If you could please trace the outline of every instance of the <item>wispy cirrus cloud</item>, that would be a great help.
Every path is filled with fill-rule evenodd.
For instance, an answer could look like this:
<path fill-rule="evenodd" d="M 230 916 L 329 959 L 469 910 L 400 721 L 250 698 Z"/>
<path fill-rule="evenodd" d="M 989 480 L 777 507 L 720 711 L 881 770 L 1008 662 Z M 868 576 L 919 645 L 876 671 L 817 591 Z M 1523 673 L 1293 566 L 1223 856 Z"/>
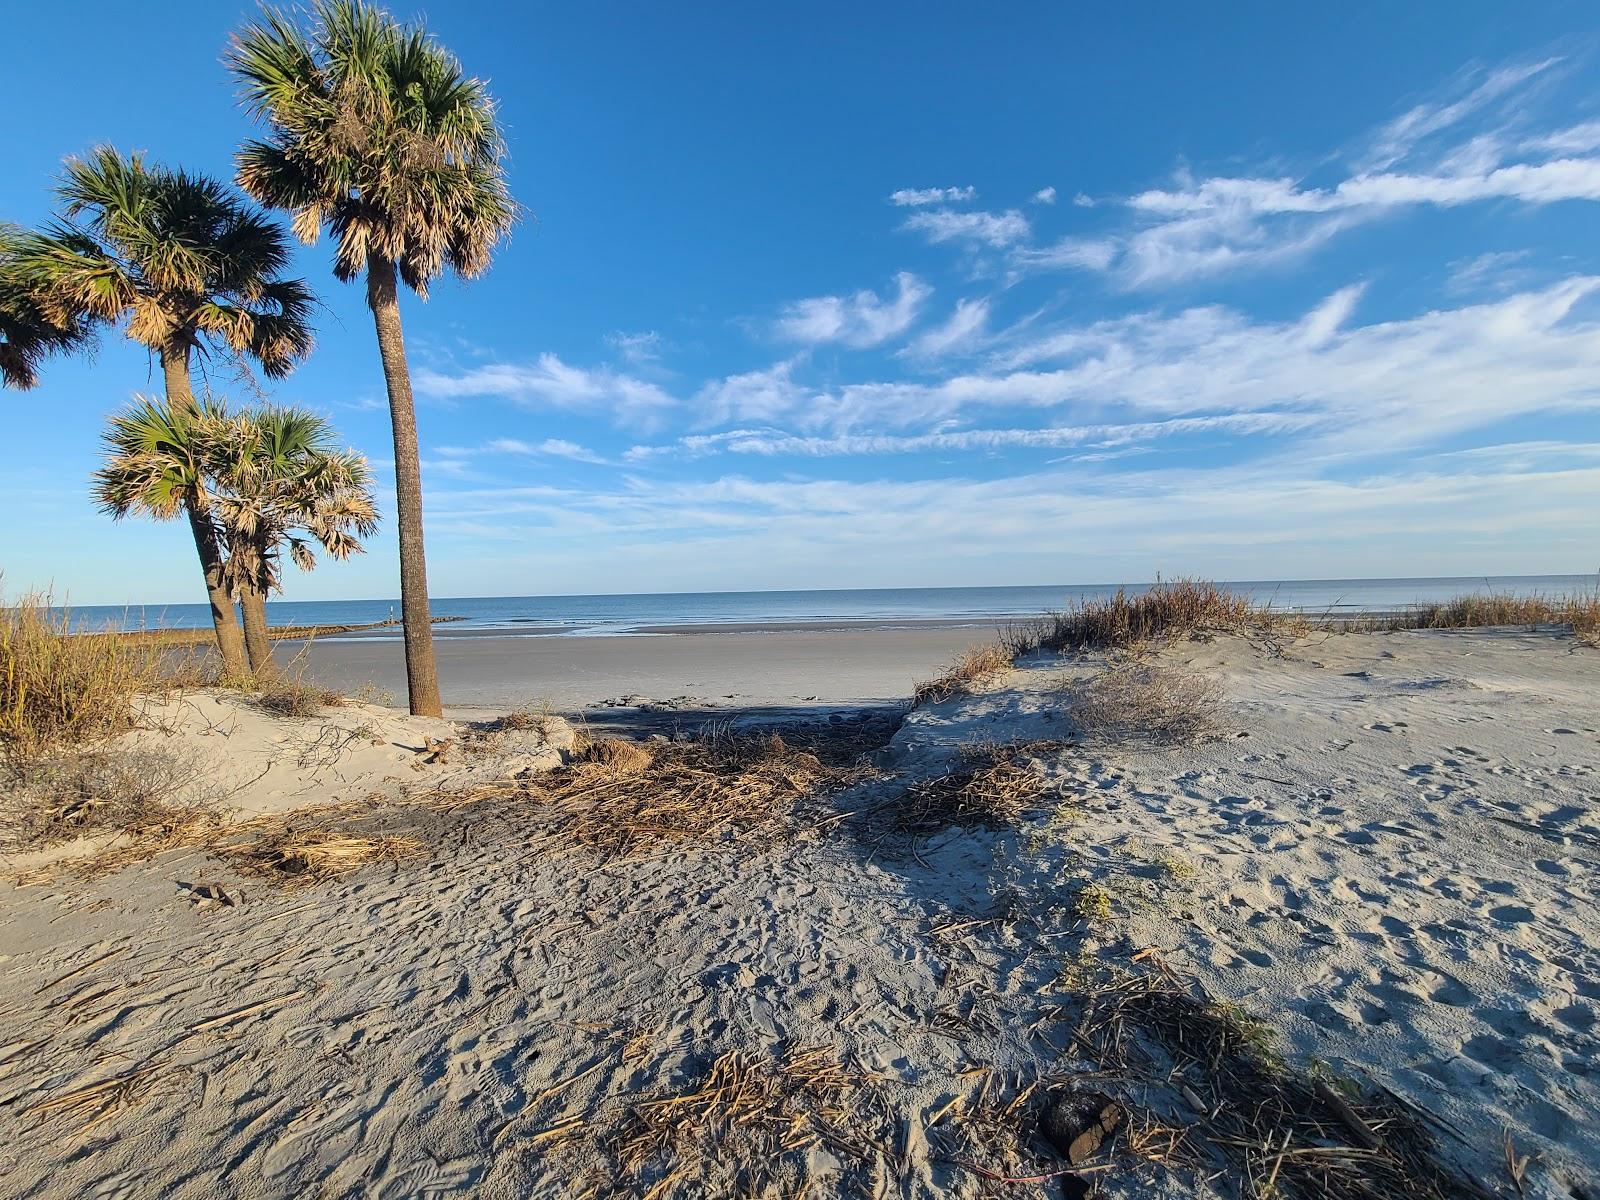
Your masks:
<path fill-rule="evenodd" d="M 1548 59 L 1468 74 L 1455 97 L 1414 106 L 1370 135 L 1358 169 L 1332 183 L 1317 185 L 1292 176 L 1202 175 L 1180 172 L 1175 186 L 1148 189 L 1117 201 L 1127 218 L 1122 225 L 1089 235 L 1073 234 L 1037 247 L 1020 236 L 1007 243 L 1012 265 L 1023 271 L 1067 269 L 1097 273 L 1126 288 L 1158 287 L 1282 263 L 1302 257 L 1355 226 L 1418 208 L 1448 208 L 1499 201 L 1535 206 L 1600 199 L 1600 122 L 1588 122 L 1537 135 L 1510 136 L 1493 128 L 1467 136 L 1459 131 L 1473 118 L 1491 117 L 1522 99 L 1522 90 L 1540 83 L 1559 61 Z"/>
<path fill-rule="evenodd" d="M 962 243 L 994 249 L 1002 249 L 1025 240 L 1032 230 L 1028 219 L 1016 208 L 997 213 L 978 210 L 970 211 L 939 208 L 912 213 L 901 226 L 904 230 L 921 233 L 932 243 Z"/>
<path fill-rule="evenodd" d="M 924 189 L 904 188 L 891 193 L 888 199 L 891 204 L 903 207 L 916 207 L 943 204 L 967 203 L 976 199 L 976 189 L 971 186 L 960 187 L 928 188 Z"/>
<path fill-rule="evenodd" d="M 605 367 L 587 368 L 570 365 L 554 354 L 545 353 L 531 363 L 490 363 L 453 373 L 436 369 L 422 369 L 416 374 L 416 390 L 423 396 L 440 399 L 499 398 L 530 408 L 552 408 L 589 413 L 616 421 L 630 421 L 656 424 L 678 402 L 657 384 Z"/>
<path fill-rule="evenodd" d="M 932 289 L 910 272 L 901 272 L 895 278 L 896 292 L 892 297 L 881 297 L 874 291 L 862 290 L 848 296 L 831 295 L 804 299 L 787 305 L 774 324 L 774 333 L 786 340 L 813 345 L 835 342 L 858 348 L 876 346 L 904 332 L 917 318 Z"/>
<path fill-rule="evenodd" d="M 901 352 L 902 356 L 927 359 L 944 357 L 973 350 L 984 341 L 991 304 L 987 298 L 959 299 L 954 310 L 944 323 L 927 330 L 916 338 Z"/>

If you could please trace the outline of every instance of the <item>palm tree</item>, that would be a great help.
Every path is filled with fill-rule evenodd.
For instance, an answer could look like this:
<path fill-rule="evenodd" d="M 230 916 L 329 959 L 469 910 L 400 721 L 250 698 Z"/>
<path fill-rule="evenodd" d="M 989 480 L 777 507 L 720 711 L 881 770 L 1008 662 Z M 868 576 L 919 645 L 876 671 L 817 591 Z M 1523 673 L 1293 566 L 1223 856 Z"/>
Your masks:
<path fill-rule="evenodd" d="M 336 241 L 333 272 L 343 282 L 365 275 L 390 405 L 394 449 L 403 623 L 411 713 L 438 716 L 441 708 L 428 605 L 417 428 L 398 302 L 398 280 L 425 298 L 428 286 L 446 267 L 465 279 L 481 274 L 517 215 L 502 173 L 503 144 L 483 81 L 465 76 L 457 60 L 420 28 L 401 25 L 383 10 L 361 0 L 321 0 L 312 8 L 312 29 L 303 32 L 288 15 L 270 10 L 235 36 L 225 58 L 243 87 L 245 106 L 267 127 L 267 138 L 245 143 L 238 157 L 238 183 L 256 200 L 291 211 L 294 233 L 310 245 L 325 224 Z"/>
<path fill-rule="evenodd" d="M 0 382 L 9 387 L 26 390 L 35 386 L 40 362 L 50 354 L 71 352 L 88 342 L 92 336 L 91 323 L 78 314 L 66 314 L 54 320 L 41 307 L 25 262 L 17 253 L 25 240 L 22 232 L 13 226 L 0 223 Z"/>
<path fill-rule="evenodd" d="M 53 320 L 122 322 L 127 336 L 157 354 L 162 369 L 167 403 L 172 413 L 199 409 L 190 380 L 191 357 L 196 352 L 222 354 L 240 363 L 255 362 L 268 377 L 283 377 L 311 351 L 309 319 L 313 298 L 305 282 L 285 276 L 290 245 L 279 227 L 216 180 L 147 164 L 140 155 L 123 156 L 110 147 L 99 147 L 86 158 L 69 160 L 59 189 L 63 217 L 43 233 L 25 237 L 16 250 L 41 310 Z M 246 669 L 243 642 L 223 575 L 224 561 L 202 508 L 185 503 L 202 568 L 224 673 L 241 677 Z"/>
<path fill-rule="evenodd" d="M 111 417 L 102 438 L 107 461 L 93 476 L 92 495 L 102 511 L 118 520 L 137 514 L 164 521 L 188 515 L 208 580 L 225 580 L 222 540 L 212 520 L 208 465 L 215 452 L 214 443 L 226 425 L 225 413 L 208 401 L 181 406 L 140 397 L 126 410 Z M 236 664 L 229 661 L 224 645 L 223 672 L 236 680 L 245 676 L 242 651 Z M 224 590 L 221 602 L 231 616 L 233 607 Z M 218 605 L 213 599 L 213 616 Z"/>
<path fill-rule="evenodd" d="M 231 588 L 240 597 L 246 645 L 252 669 L 258 676 L 274 673 L 265 615 L 265 597 L 281 589 L 280 560 L 284 548 L 303 571 L 315 567 L 314 544 L 339 561 L 363 550 L 358 539 L 376 531 L 377 520 L 367 459 L 352 451 L 341 451 L 327 420 L 298 408 L 267 407 L 237 415 L 213 441 L 206 466 L 212 481 L 211 509 L 228 550 L 228 576 Z"/>

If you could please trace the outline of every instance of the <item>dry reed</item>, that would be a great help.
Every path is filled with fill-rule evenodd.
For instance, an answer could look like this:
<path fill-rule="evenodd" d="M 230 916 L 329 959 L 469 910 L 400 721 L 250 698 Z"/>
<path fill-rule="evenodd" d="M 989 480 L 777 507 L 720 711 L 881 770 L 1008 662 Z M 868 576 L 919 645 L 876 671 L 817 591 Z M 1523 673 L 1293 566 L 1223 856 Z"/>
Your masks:
<path fill-rule="evenodd" d="M 151 688 L 154 680 L 153 659 L 126 653 L 119 638 L 110 634 L 73 634 L 71 614 L 51 608 L 47 598 L 36 594 L 22 597 L 15 605 L 0 610 L 0 761 L 15 770 L 56 750 L 83 745 L 116 736 L 133 726 L 137 696 Z"/>
<path fill-rule="evenodd" d="M 678 1197 L 785 1195 L 806 1175 L 808 1152 L 825 1146 L 861 1184 L 866 1166 L 883 1153 L 877 1139 L 862 1132 L 862 1125 L 879 1125 L 884 1111 L 868 1074 L 846 1067 L 830 1048 L 814 1047 L 792 1050 L 772 1062 L 735 1049 L 720 1055 L 695 1085 L 678 1092 L 635 1102 L 615 1132 L 600 1139 L 606 1168 L 587 1194 L 633 1195 L 655 1200 Z"/>
<path fill-rule="evenodd" d="M 936 678 L 916 684 L 911 705 L 916 708 L 928 703 L 940 703 L 953 697 L 971 692 L 980 684 L 1012 667 L 1013 655 L 1004 645 L 989 643 L 976 645 L 963 652 Z"/>
<path fill-rule="evenodd" d="M 1489 1200 L 1491 1192 L 1455 1171 L 1443 1160 L 1421 1115 L 1384 1088 L 1346 1085 L 1347 1095 L 1289 1066 L 1274 1052 L 1271 1032 L 1235 1007 L 1199 997 L 1173 976 L 1120 974 L 1104 976 L 1083 988 L 1083 1010 L 1073 1037 L 1103 1067 L 1170 1088 L 1186 1109 L 1194 1137 L 1188 1139 L 1191 1152 L 1214 1153 L 1242 1175 L 1242 1194 L 1325 1200 Z"/>
<path fill-rule="evenodd" d="M 1203 580 L 1182 578 L 1168 582 L 1159 582 L 1142 593 L 1130 594 L 1120 589 L 1109 599 L 1085 599 L 1065 610 L 1034 621 L 1016 624 L 1002 631 L 1001 643 L 1012 656 L 1039 650 L 1072 652 L 1105 649 L 1131 649 L 1158 641 L 1218 634 L 1250 634 L 1271 633 L 1295 627 L 1297 622 L 1285 614 L 1257 604 L 1243 596 Z"/>

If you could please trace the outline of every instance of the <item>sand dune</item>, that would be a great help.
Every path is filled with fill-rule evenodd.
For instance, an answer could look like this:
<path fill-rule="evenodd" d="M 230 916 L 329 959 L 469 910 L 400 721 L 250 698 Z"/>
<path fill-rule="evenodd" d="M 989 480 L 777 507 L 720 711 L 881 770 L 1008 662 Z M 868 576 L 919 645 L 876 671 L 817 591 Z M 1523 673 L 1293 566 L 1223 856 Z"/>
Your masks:
<path fill-rule="evenodd" d="M 1600 1162 L 1596 859 L 1600 859 L 1595 654 L 1556 634 L 1490 631 L 1315 637 L 1278 649 L 1227 639 L 1169 648 L 1162 661 L 1217 681 L 1222 697 L 1213 736 L 1173 747 L 1125 735 L 1085 737 L 1074 721 L 1073 688 L 1103 668 L 1101 661 L 1033 660 L 982 691 L 914 711 L 877 756 L 873 775 L 780 819 L 603 862 L 543 835 L 550 813 L 532 798 L 428 801 L 434 779 L 339 817 L 341 828 L 416 838 L 424 854 L 290 891 L 187 849 L 94 880 L 67 875 L 0 893 L 6 935 L 0 979 L 0 1191 L 20 1196 L 638 1196 L 680 1171 L 679 1196 L 718 1194 L 738 1171 L 764 1195 L 1061 1195 L 1061 1183 L 996 1185 L 961 1163 L 989 1149 L 991 1166 L 1018 1173 L 1064 1164 L 1002 1131 L 1051 1089 L 1121 1088 L 1141 1120 L 1171 1099 L 1173 1079 L 1110 1079 L 1074 1040 L 1077 975 L 1091 966 L 1150 972 L 1157 965 L 1265 1020 L 1291 1064 L 1382 1084 L 1429 1115 L 1446 1158 L 1493 1193 L 1511 1194 L 1503 1138 L 1508 1129 L 1533 1197 L 1595 1195 Z M 966 746 L 1027 743 L 1018 760 L 1043 784 L 1020 824 L 906 836 L 893 822 L 907 784 L 948 773 Z M 1093 1177 L 1116 1196 L 1238 1194 L 1240 1173 L 1170 1169 L 1121 1133 Z M 656 1100 L 696 1114 L 707 1078 L 741 1083 L 754 1116 L 708 1143 L 674 1142 L 650 1122 Z M 244 896 L 234 907 L 194 901 L 194 880 L 218 880 Z M 740 1156 L 774 1124 L 795 1134 L 780 1154 Z M 1081 902 L 1089 888 L 1104 889 L 1097 915 Z"/>

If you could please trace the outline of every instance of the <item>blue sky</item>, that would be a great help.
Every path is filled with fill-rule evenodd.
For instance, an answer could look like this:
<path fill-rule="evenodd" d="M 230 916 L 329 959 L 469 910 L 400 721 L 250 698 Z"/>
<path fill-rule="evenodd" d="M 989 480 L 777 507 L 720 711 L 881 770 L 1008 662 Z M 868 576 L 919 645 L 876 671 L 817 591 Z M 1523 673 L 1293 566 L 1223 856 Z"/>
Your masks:
<path fill-rule="evenodd" d="M 485 278 L 404 305 L 421 421 L 433 592 L 451 595 L 1115 581 L 1186 572 L 1233 578 L 1588 572 L 1600 564 L 1600 19 L 1590 4 L 1143 5 L 1134 13 L 1055 4 L 932 4 L 435 6 L 427 22 L 500 101 L 514 193 L 530 212 Z M 156 4 L 135 23 L 121 4 L 30 5 L 7 18 L 14 55 L 0 87 L 9 132 L 0 217 L 29 225 L 47 217 L 60 160 L 102 141 L 226 177 L 234 145 L 250 132 L 219 59 L 228 32 L 253 8 L 222 3 Z M 112 524 L 86 498 L 103 415 L 159 383 L 145 354 L 111 336 L 92 361 L 51 363 L 37 392 L 4 394 L 9 436 L 0 442 L 0 562 L 8 589 L 48 584 L 78 604 L 199 599 L 192 546 L 182 525 Z M 325 301 L 314 358 L 270 394 L 322 410 L 387 473 L 387 420 L 373 337 L 359 289 L 335 283 L 323 245 L 298 260 Z M 379 536 L 366 557 L 289 578 L 287 598 L 387 597 L 397 590 L 391 541 Z M 249 394 L 224 371 L 217 390 Z"/>

